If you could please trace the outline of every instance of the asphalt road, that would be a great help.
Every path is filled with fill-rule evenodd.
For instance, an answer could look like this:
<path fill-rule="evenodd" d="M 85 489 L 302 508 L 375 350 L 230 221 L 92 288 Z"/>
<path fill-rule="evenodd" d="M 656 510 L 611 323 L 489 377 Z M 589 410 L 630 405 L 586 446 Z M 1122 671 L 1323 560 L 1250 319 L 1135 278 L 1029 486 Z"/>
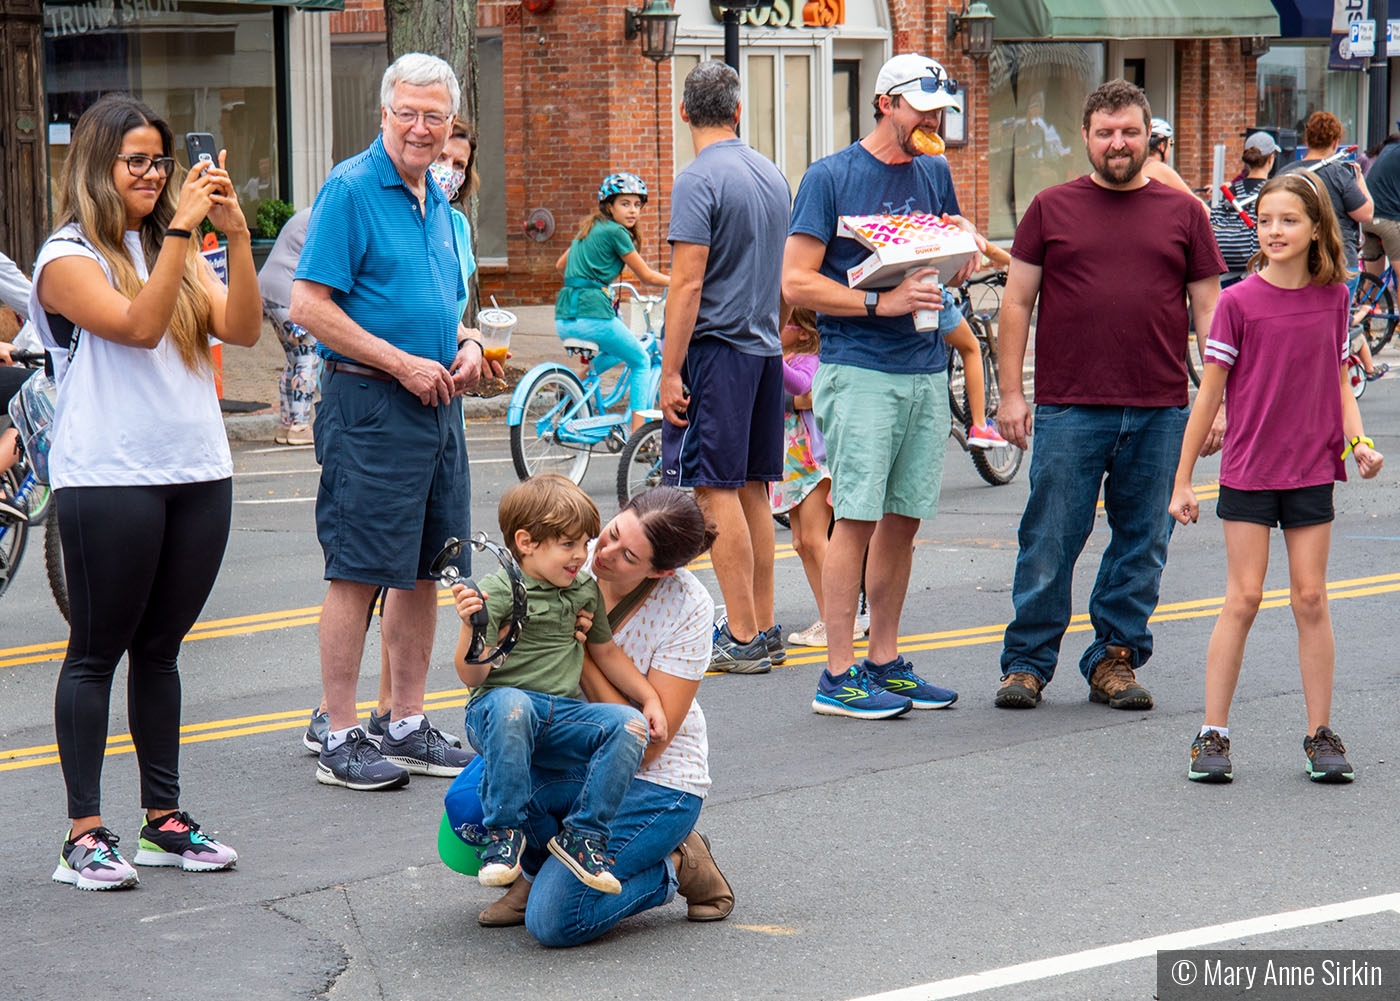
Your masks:
<path fill-rule="evenodd" d="M 436 859 L 435 833 L 446 781 L 418 777 L 400 793 L 354 793 L 317 784 L 299 736 L 319 690 L 315 621 L 324 590 L 312 516 L 317 470 L 310 450 L 236 444 L 235 525 L 218 584 L 184 651 L 184 807 L 241 853 L 236 871 L 202 875 L 146 869 L 136 891 L 90 895 L 48 881 L 64 830 L 62 780 L 52 741 L 52 688 L 66 633 L 45 589 L 37 547 L 0 608 L 0 807 L 6 820 L 0 851 L 10 899 L 0 916 L 0 998 L 221 999 L 632 998 L 853 999 L 890 992 L 891 1001 L 978 994 L 989 999 L 1152 998 L 1156 949 L 1170 946 L 1392 948 L 1400 946 L 1400 870 L 1393 824 L 1400 787 L 1394 705 L 1400 674 L 1391 648 L 1400 538 L 1400 379 L 1373 384 L 1362 402 L 1369 432 L 1394 463 L 1378 481 L 1340 485 L 1330 573 L 1338 657 L 1334 720 L 1359 776 L 1352 787 L 1314 787 L 1303 775 L 1303 714 L 1282 542 L 1276 539 L 1267 605 L 1252 634 L 1232 720 L 1236 783 L 1208 788 L 1186 782 L 1187 747 L 1201 719 L 1203 659 L 1225 579 L 1221 528 L 1212 514 L 1174 537 L 1155 627 L 1157 653 L 1141 675 L 1158 700 L 1154 712 L 1125 713 L 1090 704 L 1074 665 L 1087 640 L 1082 615 L 1064 644 L 1065 667 L 1032 713 L 993 709 L 1001 631 L 1009 617 L 1017 522 L 1026 497 L 1025 471 L 1010 487 L 988 488 L 950 441 L 940 515 L 922 529 L 901 635 L 921 673 L 962 693 L 956 707 L 878 724 L 819 717 L 809 710 L 820 655 L 796 652 L 769 676 L 709 676 L 699 692 L 710 726 L 714 787 L 700 822 L 738 896 L 734 915 L 721 924 L 688 924 L 681 901 L 629 921 L 593 945 L 564 952 L 542 950 L 521 929 L 481 930 L 473 917 L 496 893 L 448 870 Z M 116 686 L 105 780 L 108 822 L 133 849 L 140 817 L 121 686 Z M 470 426 L 476 525 L 495 531 L 494 504 L 514 479 L 502 421 Z M 460 733 L 462 692 L 449 663 L 456 623 L 444 608 L 428 690 L 431 718 Z M 799 562 L 779 531 L 778 618 L 799 629 L 815 616 Z M 616 459 L 598 457 L 585 484 L 610 514 Z M 1081 565 L 1076 608 L 1081 611 L 1107 532 L 1102 517 Z M 359 697 L 374 698 L 377 637 L 372 635 Z M 1217 463 L 1203 461 L 1196 482 L 1213 484 Z"/>

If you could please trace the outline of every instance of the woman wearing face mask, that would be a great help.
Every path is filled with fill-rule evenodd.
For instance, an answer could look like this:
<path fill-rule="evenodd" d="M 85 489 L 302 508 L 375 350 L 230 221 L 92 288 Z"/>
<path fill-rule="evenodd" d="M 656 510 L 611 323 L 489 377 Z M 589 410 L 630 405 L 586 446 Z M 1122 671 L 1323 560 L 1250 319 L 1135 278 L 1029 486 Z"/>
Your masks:
<path fill-rule="evenodd" d="M 437 161 L 429 167 L 430 176 L 435 180 L 453 204 L 452 220 L 457 253 L 461 268 L 464 288 L 468 289 L 467 297 L 459 302 L 459 311 L 464 313 L 470 296 L 470 280 L 477 267 L 472 248 L 470 222 L 460 207 L 479 187 L 479 177 L 475 168 L 476 152 L 476 140 L 462 116 L 454 118 L 452 133 Z"/>

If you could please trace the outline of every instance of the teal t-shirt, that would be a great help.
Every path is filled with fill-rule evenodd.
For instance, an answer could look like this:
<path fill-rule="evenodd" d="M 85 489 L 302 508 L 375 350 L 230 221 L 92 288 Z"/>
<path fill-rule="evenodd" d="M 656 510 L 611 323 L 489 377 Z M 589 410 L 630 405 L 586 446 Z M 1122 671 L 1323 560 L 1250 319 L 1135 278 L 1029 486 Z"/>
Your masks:
<path fill-rule="evenodd" d="M 583 648 L 574 635 L 578 613 L 585 608 L 593 613 L 593 625 L 586 637 L 590 643 L 610 641 L 612 634 L 598 585 L 589 574 L 581 572 L 570 586 L 563 588 L 525 575 L 528 603 L 528 618 L 517 643 L 501 665 L 492 669 L 483 683 L 472 692 L 473 697 L 491 688 L 510 687 L 556 696 L 580 698 L 579 680 L 583 661 Z M 486 609 L 488 614 L 487 645 L 493 645 L 502 625 L 508 624 L 512 606 L 509 580 L 503 568 L 479 580 L 480 590 L 486 594 Z"/>
<path fill-rule="evenodd" d="M 572 241 L 565 268 L 564 285 L 556 300 L 555 319 L 575 319 L 584 318 L 611 319 L 615 316 L 610 299 L 604 287 L 618 278 L 624 266 L 624 257 L 637 250 L 626 228 L 612 220 L 602 220 L 595 223 L 585 238 Z"/>

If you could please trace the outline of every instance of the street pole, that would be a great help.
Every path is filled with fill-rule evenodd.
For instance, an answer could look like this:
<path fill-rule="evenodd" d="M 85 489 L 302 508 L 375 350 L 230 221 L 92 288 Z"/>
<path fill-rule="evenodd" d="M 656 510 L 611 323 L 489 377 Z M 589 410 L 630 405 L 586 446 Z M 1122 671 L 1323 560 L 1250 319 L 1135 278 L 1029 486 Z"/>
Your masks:
<path fill-rule="evenodd" d="M 731 7 L 724 7 L 723 14 L 724 62 L 739 74 L 739 10 Z"/>
<path fill-rule="evenodd" d="M 1374 54 L 1368 67 L 1369 83 L 1368 146 L 1376 146 L 1383 142 L 1391 130 L 1389 111 L 1390 91 L 1388 76 L 1389 54 L 1386 50 L 1386 28 L 1388 17 L 1388 0 L 1371 0 L 1371 14 L 1376 26 L 1376 44 Z M 1396 46 L 1400 49 L 1400 39 Z"/>

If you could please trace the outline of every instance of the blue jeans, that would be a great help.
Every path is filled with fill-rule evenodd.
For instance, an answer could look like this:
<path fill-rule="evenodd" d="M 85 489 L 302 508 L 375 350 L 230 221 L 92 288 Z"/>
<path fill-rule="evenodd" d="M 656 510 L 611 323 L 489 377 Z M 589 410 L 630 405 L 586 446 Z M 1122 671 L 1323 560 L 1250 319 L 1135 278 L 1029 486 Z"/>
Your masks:
<path fill-rule="evenodd" d="M 594 703 L 507 687 L 491 689 L 472 699 L 464 715 L 468 740 L 485 761 L 480 789 L 486 829 L 523 827 L 531 794 L 531 766 L 558 771 L 583 766 L 577 794 L 564 816 L 563 827 L 579 835 L 609 842 L 610 824 L 640 764 L 647 742 L 647 723 L 639 710 L 618 704 Z"/>
<path fill-rule="evenodd" d="M 1080 660 L 1080 672 L 1087 678 L 1110 643 L 1132 650 L 1134 668 L 1146 663 L 1152 652 L 1152 636 L 1147 623 L 1156 606 L 1173 522 L 1167 511 L 1189 407 L 1036 406 L 1029 496 L 1018 532 L 1019 549 L 1013 587 L 1014 619 L 1005 632 L 1001 672 L 1030 672 L 1048 684 L 1056 669 L 1061 640 L 1070 621 L 1074 566 L 1093 528 L 1101 485 L 1111 538 L 1103 555 L 1090 600 L 1090 619 L 1096 636 Z"/>
<path fill-rule="evenodd" d="M 545 947 L 568 947 L 584 944 L 605 933 L 625 918 L 672 901 L 678 884 L 669 856 L 695 826 L 702 805 L 700 796 L 634 778 L 614 819 L 609 849 L 616 863 L 612 870 L 622 885 L 620 895 L 602 894 L 584 885 L 559 860 L 544 852 L 542 860 L 535 847 L 544 845 L 560 828 L 560 822 L 580 795 L 584 777 L 582 769 L 564 773 L 537 772 L 525 830 L 529 847 L 522 862 L 532 884 L 525 917 L 526 930 Z"/>
<path fill-rule="evenodd" d="M 578 338 L 596 342 L 600 349 L 594 360 L 594 369 L 601 374 L 620 364 L 629 366 L 628 386 L 629 396 L 628 410 L 647 409 L 653 404 L 647 397 L 650 362 L 646 351 L 638 339 L 620 319 L 581 318 L 572 320 L 556 320 L 556 331 L 560 338 Z"/>

